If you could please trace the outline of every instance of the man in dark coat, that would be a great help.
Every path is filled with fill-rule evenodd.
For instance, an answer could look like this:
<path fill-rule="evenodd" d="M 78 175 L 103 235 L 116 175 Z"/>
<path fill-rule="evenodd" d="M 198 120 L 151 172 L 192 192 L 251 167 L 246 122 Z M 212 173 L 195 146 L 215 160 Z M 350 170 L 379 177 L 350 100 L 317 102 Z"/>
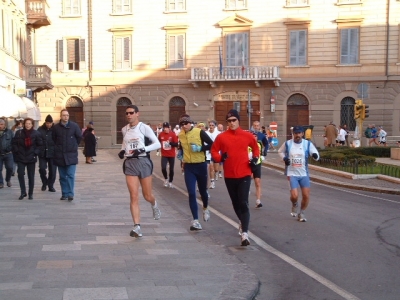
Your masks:
<path fill-rule="evenodd" d="M 48 186 L 48 192 L 57 192 L 54 188 L 54 182 L 55 182 L 57 166 L 53 163 L 55 145 L 52 137 L 53 129 L 53 117 L 49 114 L 46 118 L 44 124 L 38 128 L 38 131 L 42 136 L 44 146 L 42 151 L 39 156 L 39 173 L 41 178 L 42 184 L 42 191 L 45 191 Z M 48 177 L 47 174 L 47 167 L 49 170 Z"/>
<path fill-rule="evenodd" d="M 0 188 L 4 187 L 3 177 L 2 173 L 3 169 L 3 163 L 6 170 L 5 182 L 6 181 L 8 187 L 12 186 L 11 182 L 11 178 L 13 169 L 13 163 L 12 144 L 13 132 L 6 127 L 5 119 L 0 119 Z"/>
<path fill-rule="evenodd" d="M 60 113 L 61 118 L 60 123 L 54 125 L 53 130 L 53 138 L 55 145 L 54 165 L 58 166 L 61 190 L 62 190 L 62 196 L 59 200 L 65 200 L 72 201 L 74 198 L 74 190 L 76 166 L 78 163 L 78 146 L 82 138 L 81 130 L 75 122 L 69 121 L 69 112 L 64 108 Z"/>

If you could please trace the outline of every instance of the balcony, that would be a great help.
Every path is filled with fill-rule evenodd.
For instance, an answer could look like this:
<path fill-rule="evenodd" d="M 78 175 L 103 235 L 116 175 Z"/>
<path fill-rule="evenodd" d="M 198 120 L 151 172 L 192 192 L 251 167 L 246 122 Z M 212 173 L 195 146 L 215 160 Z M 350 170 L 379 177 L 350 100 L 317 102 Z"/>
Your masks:
<path fill-rule="evenodd" d="M 240 81 L 254 81 L 256 87 L 260 87 L 260 81 L 274 81 L 275 86 L 279 86 L 281 78 L 279 76 L 279 66 L 248 66 L 246 67 L 236 66 L 234 67 L 222 67 L 221 69 L 218 67 L 209 67 L 191 68 L 191 79 L 189 80 L 193 85 L 194 87 L 198 87 L 199 82 L 210 82 L 211 87 L 217 87 L 217 82 Z"/>
<path fill-rule="evenodd" d="M 32 25 L 34 28 L 38 28 L 43 26 L 47 26 L 51 24 L 50 20 L 46 14 L 47 1 L 45 0 L 26 0 L 26 5 L 27 23 L 28 25 Z"/>
<path fill-rule="evenodd" d="M 27 66 L 28 70 L 28 77 L 26 81 L 27 85 L 27 88 L 29 88 L 37 92 L 47 89 L 52 89 L 53 87 L 51 80 L 51 69 L 46 65 L 29 65 Z"/>

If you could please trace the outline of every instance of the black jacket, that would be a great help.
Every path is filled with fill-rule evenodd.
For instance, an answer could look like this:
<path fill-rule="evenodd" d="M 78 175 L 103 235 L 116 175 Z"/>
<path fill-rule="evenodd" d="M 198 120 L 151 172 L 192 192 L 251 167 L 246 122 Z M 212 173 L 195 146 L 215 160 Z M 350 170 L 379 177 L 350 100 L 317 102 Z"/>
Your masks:
<path fill-rule="evenodd" d="M 85 131 L 84 138 L 85 144 L 84 148 L 85 152 L 85 157 L 91 157 L 96 156 L 96 139 L 92 129 L 86 129 Z"/>
<path fill-rule="evenodd" d="M 38 128 L 38 131 L 41 135 L 43 140 L 43 144 L 42 151 L 39 155 L 40 157 L 47 158 L 53 158 L 54 156 L 55 148 L 55 144 L 52 136 L 53 130 L 54 125 L 48 129 L 44 123 L 43 125 Z"/>
<path fill-rule="evenodd" d="M 12 141 L 12 149 L 15 162 L 21 162 L 26 164 L 30 163 L 34 163 L 37 161 L 37 157 L 42 150 L 43 144 L 42 138 L 39 132 L 33 129 L 30 136 L 31 140 L 31 146 L 26 148 L 25 144 L 25 140 L 27 137 L 26 133 L 24 129 L 23 129 L 16 132 L 14 137 Z"/>
<path fill-rule="evenodd" d="M 12 151 L 12 144 L 13 132 L 7 128 L 6 127 L 3 133 L 0 137 L 0 155 L 4 155 Z"/>
<path fill-rule="evenodd" d="M 78 164 L 78 146 L 80 142 L 82 137 L 81 130 L 75 122 L 69 121 L 65 126 L 61 122 L 54 125 L 53 128 L 53 139 L 55 146 L 54 164 L 58 166 L 65 166 L 74 165 Z"/>

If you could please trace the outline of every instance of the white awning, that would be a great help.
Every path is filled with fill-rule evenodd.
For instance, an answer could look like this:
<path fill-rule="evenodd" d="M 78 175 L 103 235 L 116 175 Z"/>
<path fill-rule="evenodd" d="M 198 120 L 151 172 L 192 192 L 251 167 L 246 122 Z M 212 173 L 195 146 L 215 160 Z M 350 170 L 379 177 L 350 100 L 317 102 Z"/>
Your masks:
<path fill-rule="evenodd" d="M 31 118 L 36 121 L 40 121 L 41 119 L 41 114 L 39 109 L 35 103 L 30 99 L 25 97 L 21 97 L 26 107 L 27 113 L 27 117 Z"/>
<path fill-rule="evenodd" d="M 12 118 L 21 117 L 26 117 L 27 111 L 26 107 L 23 100 L 21 98 L 14 94 L 2 88 L 0 88 L 0 117 Z"/>

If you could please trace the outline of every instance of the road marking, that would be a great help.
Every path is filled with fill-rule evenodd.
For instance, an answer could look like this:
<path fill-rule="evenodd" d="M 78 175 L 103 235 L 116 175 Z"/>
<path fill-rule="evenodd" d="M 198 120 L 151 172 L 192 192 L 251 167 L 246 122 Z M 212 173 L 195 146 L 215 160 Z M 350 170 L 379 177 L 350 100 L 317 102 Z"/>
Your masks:
<path fill-rule="evenodd" d="M 309 276 L 322 284 L 334 292 L 342 297 L 347 300 L 361 300 L 352 294 L 341 288 L 329 280 L 323 277 L 300 263 L 266 243 L 260 238 L 255 235 L 249 230 L 249 235 L 251 235 L 251 239 L 259 246 L 270 253 L 277 256 L 286 262 Z M 219 217 L 235 228 L 238 228 L 238 223 L 216 210 L 209 206 L 209 210 L 215 215 Z M 188 193 L 184 190 L 176 186 L 174 186 L 175 189 L 188 197 Z M 153 172 L 153 176 L 157 177 L 159 179 L 163 182 L 164 178 Z M 201 199 L 197 199 L 197 204 L 202 205 Z"/>

